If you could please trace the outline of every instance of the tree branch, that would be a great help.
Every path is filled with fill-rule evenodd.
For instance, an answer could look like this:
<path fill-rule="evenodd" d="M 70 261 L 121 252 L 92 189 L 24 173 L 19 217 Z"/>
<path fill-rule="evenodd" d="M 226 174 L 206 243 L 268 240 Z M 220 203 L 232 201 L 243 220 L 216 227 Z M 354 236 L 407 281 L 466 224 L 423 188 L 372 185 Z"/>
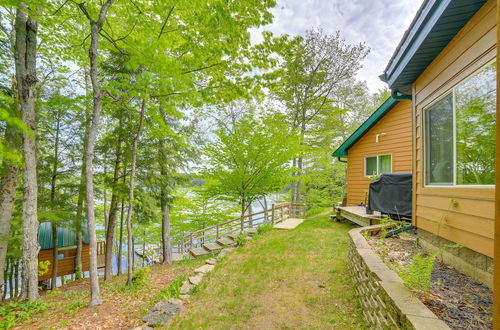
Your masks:
<path fill-rule="evenodd" d="M 163 33 L 164 29 L 165 28 L 168 21 L 175 7 L 176 6 L 172 6 L 172 7 L 169 12 L 161 28 L 160 32 L 158 36 L 158 40 L 160 39 Z"/>

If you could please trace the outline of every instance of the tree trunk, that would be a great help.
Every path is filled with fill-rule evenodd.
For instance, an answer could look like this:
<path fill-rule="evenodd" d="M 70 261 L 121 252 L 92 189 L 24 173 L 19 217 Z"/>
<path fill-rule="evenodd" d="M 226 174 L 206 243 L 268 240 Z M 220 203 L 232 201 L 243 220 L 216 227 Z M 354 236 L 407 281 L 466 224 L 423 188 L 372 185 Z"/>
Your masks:
<path fill-rule="evenodd" d="M 75 259 L 75 273 L 77 280 L 83 277 L 82 259 L 83 237 L 82 233 L 83 215 L 83 209 L 85 198 L 86 191 L 85 180 L 86 167 L 85 152 L 87 149 L 89 129 L 90 119 L 90 109 L 86 110 L 85 123 L 85 131 L 83 143 L 82 162 L 80 176 L 79 191 L 77 203 L 76 225 L 77 237 L 77 247 Z M 85 82 L 86 96 L 90 97 L 91 92 L 90 91 L 90 79 L 89 74 L 87 70 L 85 70 Z"/>
<path fill-rule="evenodd" d="M 163 264 L 172 264 L 172 254 L 170 236 L 170 207 L 167 196 L 162 192 L 163 199 L 162 197 L 162 234 Z"/>
<path fill-rule="evenodd" d="M 4 271 L 3 273 L 8 246 L 14 201 L 15 199 L 15 193 L 18 181 L 18 176 L 19 168 L 17 164 L 12 163 L 5 161 L 6 163 L 2 171 L 2 175 L 0 183 L 0 297 L 4 288 Z M 15 128 L 8 125 L 5 134 L 5 140 L 7 145 L 12 148 L 20 146 L 20 135 Z"/>
<path fill-rule="evenodd" d="M 129 185 L 128 209 L 127 222 L 128 245 L 127 254 L 127 275 L 128 273 L 127 281 L 127 285 L 132 285 L 133 265 L 133 251 L 132 226 L 131 222 L 133 214 L 133 201 L 134 197 L 135 177 L 136 168 L 137 150 L 138 143 L 141 135 L 144 118 L 145 105 L 146 101 L 144 98 L 141 107 L 140 120 L 138 130 L 133 144 L 132 153 L 131 171 Z"/>
<path fill-rule="evenodd" d="M 38 191 L 36 165 L 36 146 L 35 142 L 36 130 L 35 110 L 36 76 L 36 54 L 37 22 L 24 12 L 25 6 L 22 2 L 16 12 L 16 21 L 15 26 L 16 32 L 15 55 L 16 77 L 20 96 L 19 100 L 23 121 L 31 131 L 23 133 L 23 146 L 24 166 L 23 173 L 24 193 L 22 218 L 23 222 L 23 274 L 22 297 L 31 300 L 39 299 L 38 286 L 38 254 L 39 248 L 37 236 L 39 225 L 37 215 L 37 195 Z"/>
<path fill-rule="evenodd" d="M 126 199 L 122 198 L 121 205 L 120 226 L 119 240 L 118 251 L 117 262 L 118 270 L 118 274 L 122 274 L 122 258 L 123 238 L 123 224 L 124 220 L 125 200 Z"/>
<path fill-rule="evenodd" d="M 52 290 L 56 289 L 57 283 L 56 284 L 57 279 L 58 265 L 58 237 L 57 233 L 58 227 L 56 223 L 54 222 L 53 221 L 51 225 L 52 229 L 52 234 L 53 240 L 52 238 L 53 246 L 53 264 L 52 268 L 51 285 L 51 290 Z"/>
<path fill-rule="evenodd" d="M 56 114 L 56 133 L 54 145 L 54 161 L 52 170 L 51 183 L 50 205 L 52 210 L 56 209 L 55 203 L 56 189 L 56 185 L 58 165 L 59 147 L 60 123 L 60 119 L 59 114 Z M 57 236 L 58 227 L 57 223 L 53 220 L 51 225 L 52 229 L 53 253 L 53 260 L 51 282 L 51 288 L 53 291 L 56 287 L 57 276 L 58 270 L 58 234 Z"/>
<path fill-rule="evenodd" d="M 89 20 L 91 30 L 90 35 L 89 57 L 90 63 L 90 76 L 93 93 L 93 108 L 88 137 L 88 141 L 85 152 L 86 169 L 85 173 L 86 193 L 87 224 L 89 237 L 90 281 L 91 295 L 89 305 L 94 306 L 102 304 L 100 293 L 99 282 L 97 268 L 97 249 L 94 206 L 93 167 L 94 150 L 96 137 L 100 118 L 102 95 L 98 78 L 98 51 L 99 33 L 106 19 L 106 14 L 114 0 L 107 0 L 102 6 L 99 15 L 98 21 L 94 21 L 87 10 L 84 2 L 77 4 Z"/>
<path fill-rule="evenodd" d="M 121 134 L 122 118 L 120 118 L 119 123 L 120 134 L 119 134 L 117 143 L 115 151 L 115 160 L 113 177 L 112 190 L 112 194 L 109 215 L 108 223 L 106 233 L 106 241 L 105 262 L 105 268 L 104 279 L 107 280 L 111 279 L 112 273 L 112 268 L 113 248 L 115 239 L 116 227 L 116 221 L 118 209 L 118 195 L 117 187 L 119 179 L 121 158 L 121 147 L 122 139 Z"/>

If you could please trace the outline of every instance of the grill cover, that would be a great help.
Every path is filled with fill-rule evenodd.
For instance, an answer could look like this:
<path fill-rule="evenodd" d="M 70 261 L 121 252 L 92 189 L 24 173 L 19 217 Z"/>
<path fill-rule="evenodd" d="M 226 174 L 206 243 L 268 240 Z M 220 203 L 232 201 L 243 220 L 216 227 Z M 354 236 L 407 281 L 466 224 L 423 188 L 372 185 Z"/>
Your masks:
<path fill-rule="evenodd" d="M 382 175 L 371 183 L 369 189 L 369 198 L 368 207 L 370 210 L 379 211 L 396 219 L 404 217 L 408 218 L 412 217 L 412 173 L 387 173 Z"/>

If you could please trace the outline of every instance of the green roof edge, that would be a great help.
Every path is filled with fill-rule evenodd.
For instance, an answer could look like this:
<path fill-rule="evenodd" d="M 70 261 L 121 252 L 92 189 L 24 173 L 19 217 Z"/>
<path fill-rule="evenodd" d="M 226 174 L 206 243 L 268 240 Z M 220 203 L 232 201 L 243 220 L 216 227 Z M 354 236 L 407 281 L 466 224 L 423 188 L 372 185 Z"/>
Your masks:
<path fill-rule="evenodd" d="M 347 156 L 349 148 L 353 145 L 371 128 L 388 112 L 401 100 L 410 99 L 405 97 L 395 97 L 391 96 L 376 110 L 370 116 L 364 123 L 359 126 L 357 130 L 353 133 L 332 153 L 332 157 L 340 157 Z"/>

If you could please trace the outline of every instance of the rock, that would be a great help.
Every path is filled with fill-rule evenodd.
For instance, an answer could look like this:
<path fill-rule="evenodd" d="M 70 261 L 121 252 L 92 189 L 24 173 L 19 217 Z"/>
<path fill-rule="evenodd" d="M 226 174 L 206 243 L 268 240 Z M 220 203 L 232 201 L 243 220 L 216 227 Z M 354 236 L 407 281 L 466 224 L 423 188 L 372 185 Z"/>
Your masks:
<path fill-rule="evenodd" d="M 166 325 L 170 320 L 183 310 L 183 304 L 181 300 L 177 299 L 171 299 L 168 301 L 164 301 L 159 303 L 154 306 L 150 313 L 147 314 L 143 319 L 144 322 L 153 327 Z"/>
<path fill-rule="evenodd" d="M 227 254 L 233 251 L 236 248 L 226 248 L 224 249 L 219 253 L 218 257 L 221 258 L 222 258 Z"/>
<path fill-rule="evenodd" d="M 206 264 L 213 265 L 214 265 L 218 262 L 217 261 L 215 258 L 211 258 L 206 260 Z"/>
<path fill-rule="evenodd" d="M 185 299 L 185 300 L 190 298 L 190 295 L 186 294 L 181 294 L 180 297 L 181 299 Z"/>
<path fill-rule="evenodd" d="M 213 270 L 215 267 L 214 265 L 206 264 L 202 266 L 196 269 L 195 268 L 195 273 L 200 273 L 204 274 L 209 272 Z"/>
<path fill-rule="evenodd" d="M 198 273 L 194 276 L 192 276 L 188 278 L 189 282 L 194 285 L 199 285 L 201 282 L 203 278 L 204 273 Z"/>
<path fill-rule="evenodd" d="M 193 286 L 191 284 L 187 279 L 186 281 L 184 281 L 180 289 L 180 294 L 188 294 L 190 290 L 191 290 Z"/>

